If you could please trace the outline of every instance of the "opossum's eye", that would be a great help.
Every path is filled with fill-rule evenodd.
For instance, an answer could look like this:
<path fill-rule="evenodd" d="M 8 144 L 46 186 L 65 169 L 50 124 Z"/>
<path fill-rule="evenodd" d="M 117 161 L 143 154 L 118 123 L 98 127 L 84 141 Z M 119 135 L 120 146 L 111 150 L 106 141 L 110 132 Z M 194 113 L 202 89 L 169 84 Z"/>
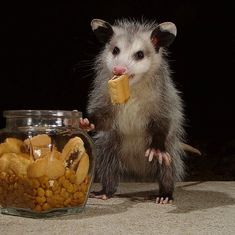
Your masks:
<path fill-rule="evenodd" d="M 139 51 L 134 54 L 134 58 L 137 60 L 142 60 L 144 57 L 144 52 L 143 51 Z"/>
<path fill-rule="evenodd" d="M 118 47 L 114 47 L 113 51 L 112 52 L 113 55 L 118 55 L 120 53 L 120 49 Z"/>

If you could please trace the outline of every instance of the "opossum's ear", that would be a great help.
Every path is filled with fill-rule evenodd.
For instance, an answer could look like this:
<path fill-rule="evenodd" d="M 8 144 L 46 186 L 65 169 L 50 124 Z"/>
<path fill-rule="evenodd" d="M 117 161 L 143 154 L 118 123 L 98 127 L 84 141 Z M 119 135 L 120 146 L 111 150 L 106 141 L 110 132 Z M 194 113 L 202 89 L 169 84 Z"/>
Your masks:
<path fill-rule="evenodd" d="M 177 29 L 174 23 L 170 22 L 166 22 L 159 24 L 153 31 L 150 38 L 152 43 L 156 49 L 158 51 L 160 47 L 166 47 L 170 45 L 174 40 L 176 36 L 177 32 Z"/>
<path fill-rule="evenodd" d="M 110 39 L 112 36 L 114 32 L 111 25 L 107 22 L 104 21 L 100 19 L 93 19 L 91 22 L 91 26 L 94 33 L 98 39 L 101 43 L 107 43 Z"/>

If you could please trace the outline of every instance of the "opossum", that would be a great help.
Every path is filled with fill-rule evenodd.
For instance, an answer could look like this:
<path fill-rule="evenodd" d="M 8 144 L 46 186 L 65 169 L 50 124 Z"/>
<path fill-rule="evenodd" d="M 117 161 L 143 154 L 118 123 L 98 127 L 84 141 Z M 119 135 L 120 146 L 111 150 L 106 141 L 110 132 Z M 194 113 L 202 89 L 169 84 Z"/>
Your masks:
<path fill-rule="evenodd" d="M 153 21 L 138 21 L 125 19 L 117 20 L 114 25 L 99 19 L 94 19 L 91 23 L 92 28 L 99 41 L 105 46 L 97 57 L 94 67 L 96 73 L 88 100 L 87 112 L 90 123 L 94 123 L 96 133 L 94 138 L 97 151 L 96 174 L 102 185 L 102 191 L 94 192 L 94 196 L 104 199 L 110 198 L 117 190 L 121 175 L 128 173 L 141 177 L 147 176 L 157 180 L 159 184 L 159 193 L 156 197 L 156 203 L 167 203 L 172 202 L 175 182 L 183 179 L 185 173 L 184 158 L 185 154 L 182 145 L 185 137 L 183 100 L 171 77 L 171 73 L 167 59 L 167 48 L 175 39 L 177 32 L 175 24 L 171 22 L 157 23 Z M 113 105 L 109 96 L 107 83 L 113 76 L 124 74 L 128 75 L 131 94 L 129 99 L 125 104 Z"/>

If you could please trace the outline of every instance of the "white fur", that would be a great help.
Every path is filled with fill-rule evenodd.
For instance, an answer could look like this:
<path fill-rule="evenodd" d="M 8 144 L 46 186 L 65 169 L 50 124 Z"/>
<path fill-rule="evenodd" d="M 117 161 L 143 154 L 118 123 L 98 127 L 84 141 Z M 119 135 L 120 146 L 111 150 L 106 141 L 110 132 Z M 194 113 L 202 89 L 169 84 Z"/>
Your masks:
<path fill-rule="evenodd" d="M 136 37 L 133 41 L 131 45 L 127 39 L 126 35 L 123 35 L 121 30 L 116 30 L 115 35 L 116 33 L 115 41 L 111 41 L 107 49 L 108 51 L 106 58 L 105 57 L 107 67 L 111 74 L 114 66 L 118 66 L 127 67 L 127 75 L 134 75 L 134 79 L 131 79 L 130 84 L 135 83 L 142 79 L 144 75 L 154 68 L 156 71 L 160 67 L 161 61 L 161 52 L 156 54 L 152 45 L 149 39 L 151 34 L 147 33 L 142 33 L 140 37 Z M 145 57 L 141 60 L 136 60 L 133 58 L 134 54 L 139 51 L 144 51 Z M 114 47 L 118 47 L 120 49 L 120 53 L 113 57 L 112 51 Z"/>

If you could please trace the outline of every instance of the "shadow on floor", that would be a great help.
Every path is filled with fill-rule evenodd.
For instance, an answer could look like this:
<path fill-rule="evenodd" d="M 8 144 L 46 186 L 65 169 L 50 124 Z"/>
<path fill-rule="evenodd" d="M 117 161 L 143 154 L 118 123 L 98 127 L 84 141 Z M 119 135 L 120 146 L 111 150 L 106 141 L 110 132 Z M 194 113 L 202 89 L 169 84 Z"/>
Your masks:
<path fill-rule="evenodd" d="M 188 213 L 194 211 L 199 211 L 219 207 L 227 206 L 235 204 L 235 199 L 229 196 L 225 193 L 213 191 L 197 190 L 189 189 L 188 187 L 198 184 L 203 182 L 194 183 L 182 186 L 178 186 L 176 190 L 174 195 L 175 199 L 173 205 L 160 205 L 154 204 L 154 199 L 148 199 L 151 198 L 156 198 L 157 194 L 155 190 L 130 193 L 120 194 L 116 194 L 112 200 L 113 201 L 100 201 L 97 199 L 90 199 L 86 209 L 84 213 L 57 218 L 50 218 L 54 220 L 59 219 L 66 220 L 77 219 L 81 219 L 100 216 L 111 214 L 123 213 L 139 203 L 146 203 L 152 201 L 156 208 L 160 206 L 166 207 L 170 206 L 174 209 L 166 212 L 167 213 Z"/>
<path fill-rule="evenodd" d="M 171 211 L 168 212 L 171 213 L 188 213 L 194 211 L 199 211 L 214 208 L 227 206 L 235 204 L 235 199 L 231 197 L 227 194 L 222 192 L 210 191 L 202 190 L 188 189 L 186 188 L 193 185 L 185 185 L 187 186 L 178 187 L 175 194 L 175 200 L 174 204 L 176 205 L 176 208 Z"/>

